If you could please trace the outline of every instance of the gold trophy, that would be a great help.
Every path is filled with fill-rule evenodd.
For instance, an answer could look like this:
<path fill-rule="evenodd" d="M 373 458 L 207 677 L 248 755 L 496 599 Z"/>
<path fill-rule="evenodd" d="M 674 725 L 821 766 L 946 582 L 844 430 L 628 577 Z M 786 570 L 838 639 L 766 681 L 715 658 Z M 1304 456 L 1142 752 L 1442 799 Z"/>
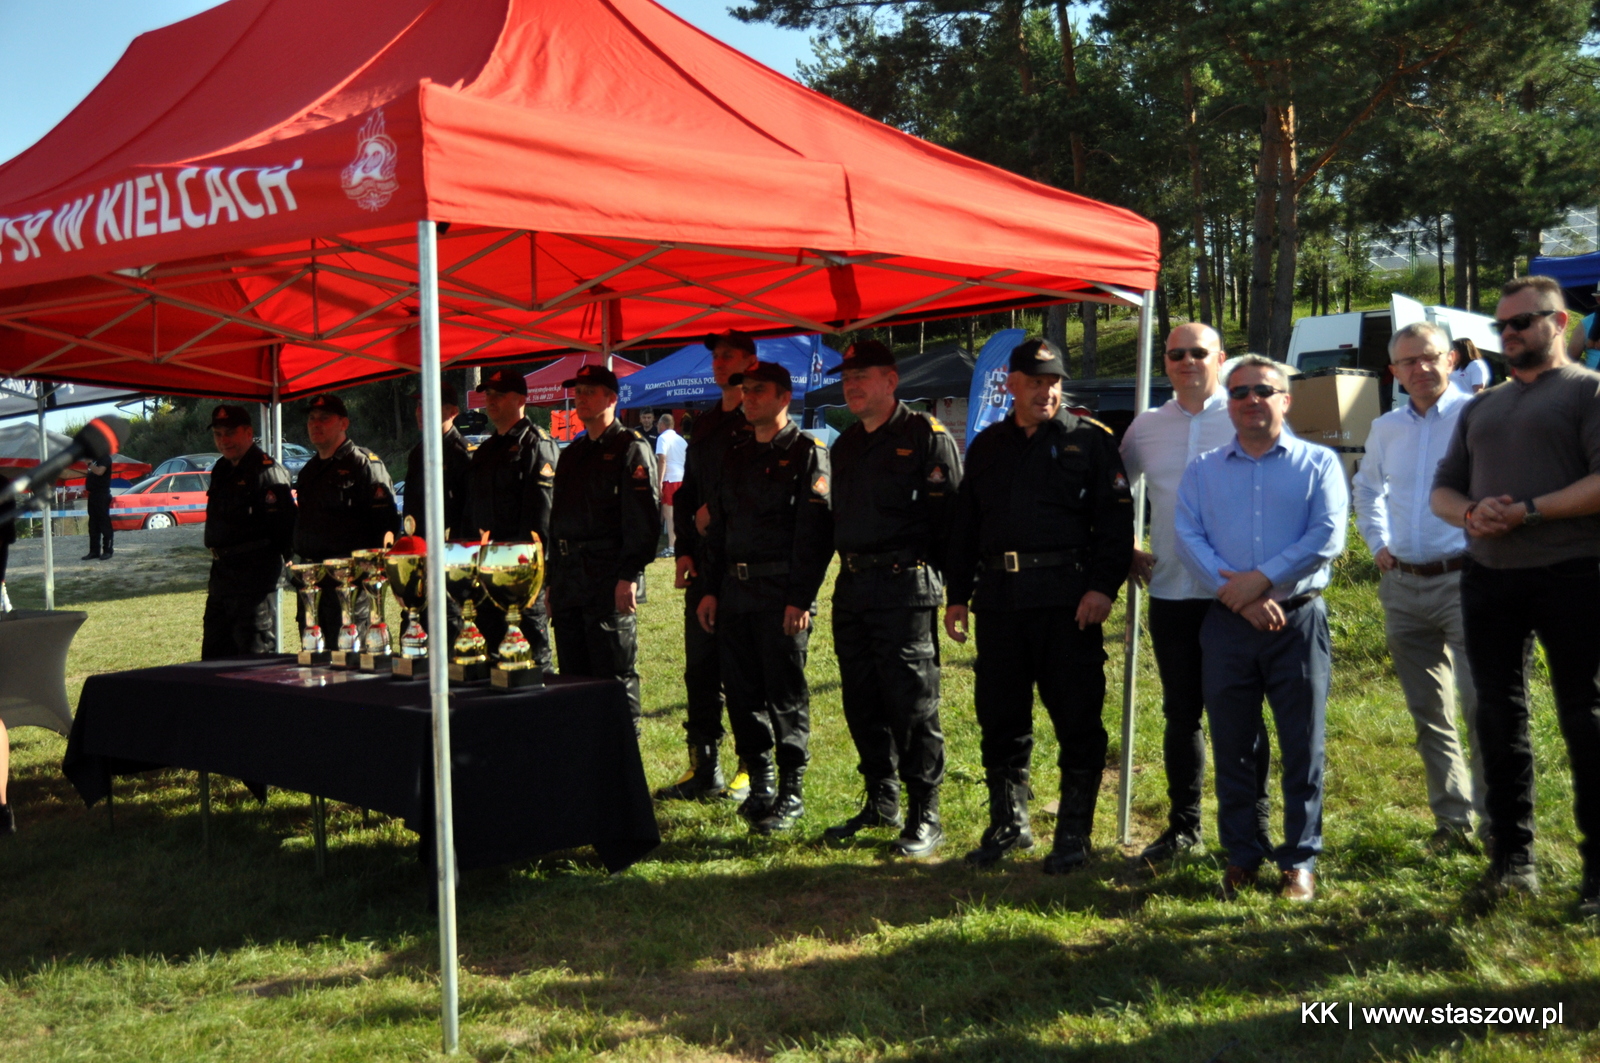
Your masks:
<path fill-rule="evenodd" d="M 543 686 L 543 671 L 534 658 L 531 646 L 520 628 L 522 609 L 531 606 L 541 591 L 544 578 L 544 563 L 541 544 L 534 541 L 525 543 L 485 543 L 478 549 L 477 578 L 486 598 L 505 612 L 507 624 L 505 637 L 496 651 L 497 662 L 489 673 L 493 687 L 511 690 Z"/>
<path fill-rule="evenodd" d="M 475 599 L 477 561 L 480 544 L 476 542 L 447 542 L 444 547 L 445 581 L 448 595 L 461 603 L 462 629 L 452 648 L 449 676 L 452 682 L 467 683 L 488 678 L 489 670 L 486 641 L 475 623 Z"/>
<path fill-rule="evenodd" d="M 352 558 L 341 558 L 325 559 L 323 564 L 327 572 L 336 582 L 336 591 L 341 609 L 341 625 L 336 646 L 331 652 L 331 663 L 334 667 L 354 669 L 359 667 L 361 644 L 359 629 L 353 621 L 353 597 L 356 591 L 357 567 Z"/>
<path fill-rule="evenodd" d="M 320 598 L 320 582 L 324 575 L 324 566 L 319 563 L 298 563 L 287 566 L 293 577 L 302 608 L 301 647 L 297 660 L 300 665 L 312 666 L 329 664 L 331 657 L 325 646 L 324 637 L 318 621 L 318 609 Z"/>
<path fill-rule="evenodd" d="M 421 625 L 420 618 L 425 602 L 426 574 L 426 551 L 422 540 L 408 537 L 398 541 L 394 548 L 386 552 L 384 559 L 387 581 L 393 585 L 395 595 L 403 608 L 399 654 L 392 659 L 392 675 L 406 680 L 424 678 L 428 675 L 428 633 Z"/>
<path fill-rule="evenodd" d="M 388 626 L 386 622 L 386 592 L 388 581 L 386 562 L 387 548 L 353 550 L 352 555 L 358 584 L 366 589 L 371 598 L 371 620 L 359 662 L 360 671 L 374 673 L 388 673 L 391 669 L 393 657 Z"/>

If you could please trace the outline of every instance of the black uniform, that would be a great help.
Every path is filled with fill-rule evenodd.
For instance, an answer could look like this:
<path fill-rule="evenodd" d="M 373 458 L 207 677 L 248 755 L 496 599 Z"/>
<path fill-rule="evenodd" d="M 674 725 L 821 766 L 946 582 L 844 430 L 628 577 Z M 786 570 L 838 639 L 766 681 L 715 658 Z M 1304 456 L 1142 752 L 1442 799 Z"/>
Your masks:
<path fill-rule="evenodd" d="M 204 619 L 201 659 L 274 652 L 276 642 L 272 628 L 272 605 L 284 564 L 292 554 L 297 509 L 287 471 L 253 444 L 236 465 L 224 457 L 213 465 L 208 493 L 204 542 L 213 555 Z"/>
<path fill-rule="evenodd" d="M 939 663 L 936 613 L 944 594 L 941 570 L 962 465 L 954 441 L 936 419 L 898 402 L 889 419 L 870 434 L 859 422 L 849 427 L 832 446 L 834 540 L 842 561 L 833 599 L 833 636 L 839 662 L 844 711 L 868 786 L 900 776 L 913 794 L 939 786 L 943 780 L 944 744 L 939 719 Z"/>
<path fill-rule="evenodd" d="M 688 441 L 683 479 L 675 496 L 673 514 L 676 556 L 693 558 L 697 572 L 685 592 L 685 647 L 684 678 L 687 702 L 686 729 L 690 746 L 717 746 L 723 735 L 723 689 L 716 636 L 702 629 L 695 612 L 707 592 L 707 564 L 704 540 L 695 523 L 696 512 L 715 495 L 727 452 L 735 442 L 750 437 L 751 429 L 741 407 L 726 412 L 719 403 L 696 417 Z"/>
<path fill-rule="evenodd" d="M 477 537 L 466 525 L 464 514 L 467 501 L 467 467 L 470 457 L 466 443 L 460 432 L 453 426 L 442 437 L 443 477 L 445 500 L 443 515 L 446 537 Z M 414 520 L 414 534 L 425 538 L 426 490 L 423 468 L 423 446 L 420 441 L 408 455 L 402 517 Z M 447 646 L 452 646 L 461 629 L 461 605 L 447 595 L 445 601 L 448 633 Z M 417 613 L 418 621 L 426 630 L 429 610 L 424 608 Z"/>
<path fill-rule="evenodd" d="M 618 612 L 614 599 L 618 582 L 636 582 L 655 555 L 659 532 L 659 490 L 654 456 L 638 434 L 615 421 L 597 437 L 583 436 L 567 446 L 557 467 L 550 518 L 550 552 L 549 604 L 561 674 L 621 679 L 627 687 L 630 707 L 636 721 L 640 717 L 636 614 Z"/>
<path fill-rule="evenodd" d="M 759 442 L 752 433 L 743 436 L 727 451 L 715 493 L 709 499 L 711 521 L 705 545 L 707 594 L 716 596 L 719 659 L 736 749 L 754 778 L 775 759 L 779 770 L 802 773 L 808 761 L 809 690 L 805 674 L 809 629 L 788 636 L 782 628 L 786 606 L 815 612 L 815 600 L 831 557 L 833 540 L 830 512 L 831 472 L 826 448 L 790 422 L 768 443 Z"/>
<path fill-rule="evenodd" d="M 1131 492 L 1113 436 L 1103 425 L 1063 409 L 1028 436 L 1011 416 L 981 432 L 968 448 L 946 567 L 949 604 L 971 606 L 978 615 L 975 706 L 982 733 L 982 756 L 990 784 L 991 828 L 1002 805 L 1009 808 L 1025 835 L 1034 684 L 1056 730 L 1063 783 L 1057 837 L 1088 838 L 1107 748 L 1107 736 L 1101 719 L 1105 690 L 1103 632 L 1100 623 L 1079 629 L 1074 615 L 1085 593 L 1094 589 L 1114 599 L 1130 568 L 1133 537 Z"/>
<path fill-rule="evenodd" d="M 89 555 L 110 558 L 113 553 L 113 528 L 110 517 L 112 475 L 109 458 L 102 467 L 104 471 L 98 475 L 88 473 L 85 477 L 87 496 Z"/>
<path fill-rule="evenodd" d="M 349 557 L 354 550 L 381 548 L 386 534 L 395 531 L 397 522 L 391 478 L 380 456 L 347 440 L 327 459 L 315 456 L 302 467 L 296 480 L 299 507 L 294 536 L 294 551 L 308 562 Z M 335 647 L 342 617 L 334 580 L 330 577 L 323 579 L 317 619 L 329 648 Z M 363 589 L 352 596 L 352 618 L 364 643 L 370 612 L 370 597 Z"/>
<path fill-rule="evenodd" d="M 486 531 L 495 542 L 526 542 L 532 534 L 544 545 L 548 563 L 551 508 L 556 467 L 561 452 L 549 434 L 523 417 L 507 431 L 486 439 L 471 457 L 467 471 L 467 501 L 460 531 L 453 533 L 452 538 L 477 538 Z M 545 593 L 541 594 L 532 607 L 521 610 L 521 628 L 541 669 L 550 671 L 552 660 Z M 491 654 L 496 652 L 507 630 L 506 613 L 487 601 L 477 608 L 477 623 Z"/>

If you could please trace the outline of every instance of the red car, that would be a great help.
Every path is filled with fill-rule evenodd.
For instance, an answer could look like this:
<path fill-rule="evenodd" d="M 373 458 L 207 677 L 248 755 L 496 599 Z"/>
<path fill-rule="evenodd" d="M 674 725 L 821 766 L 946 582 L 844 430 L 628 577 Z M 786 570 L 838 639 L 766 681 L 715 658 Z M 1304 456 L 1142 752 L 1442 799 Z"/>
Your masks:
<path fill-rule="evenodd" d="M 112 527 L 117 530 L 169 528 L 180 523 L 204 523 L 210 473 L 184 472 L 152 476 L 113 498 L 111 502 Z"/>

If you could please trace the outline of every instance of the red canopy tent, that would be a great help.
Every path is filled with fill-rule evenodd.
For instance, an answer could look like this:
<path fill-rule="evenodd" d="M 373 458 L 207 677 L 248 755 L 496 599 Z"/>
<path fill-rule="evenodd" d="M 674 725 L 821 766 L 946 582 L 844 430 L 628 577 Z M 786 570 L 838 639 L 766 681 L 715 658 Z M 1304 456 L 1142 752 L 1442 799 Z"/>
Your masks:
<path fill-rule="evenodd" d="M 1158 270 L 1158 231 L 1145 219 L 960 156 L 863 117 L 730 49 L 647 0 L 235 0 L 138 39 L 92 94 L 37 145 L 0 168 L 0 374 L 270 402 L 421 369 L 424 417 L 438 422 L 439 365 L 523 361 L 532 353 L 601 352 L 681 343 L 730 326 L 766 335 L 853 330 L 890 323 L 1073 300 L 1142 306 L 1140 377 L 1148 375 L 1150 298 Z M 455 1046 L 455 958 L 447 688 L 444 669 L 433 669 L 444 1045 Z M 428 512 L 428 596 L 434 629 L 445 628 L 440 514 Z M 442 491 L 438 437 L 424 435 L 429 491 Z"/>
<path fill-rule="evenodd" d="M 568 355 L 525 375 L 524 380 L 528 388 L 527 405 L 558 405 L 572 398 L 571 390 L 561 387 L 564 380 L 572 379 L 583 364 L 605 364 L 607 356 L 597 353 L 587 353 L 580 355 Z M 630 375 L 643 367 L 639 364 L 614 355 L 611 359 L 611 369 L 619 377 Z M 468 395 L 468 409 L 482 408 L 485 404 L 483 396 L 475 390 Z"/>

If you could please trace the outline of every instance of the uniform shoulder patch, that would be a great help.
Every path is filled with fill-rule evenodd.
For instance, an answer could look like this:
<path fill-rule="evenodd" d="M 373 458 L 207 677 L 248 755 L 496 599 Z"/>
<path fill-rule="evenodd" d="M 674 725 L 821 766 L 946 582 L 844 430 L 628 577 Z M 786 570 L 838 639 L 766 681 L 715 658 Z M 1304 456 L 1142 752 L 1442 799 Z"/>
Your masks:
<path fill-rule="evenodd" d="M 274 464 L 274 461 L 270 455 L 263 453 L 261 465 L 266 466 L 270 466 Z"/>
<path fill-rule="evenodd" d="M 378 453 L 374 451 L 369 450 L 365 452 L 369 461 L 374 462 L 381 462 L 382 460 Z"/>
<path fill-rule="evenodd" d="M 815 447 L 826 449 L 826 444 L 820 439 L 805 433 L 805 438 L 809 439 Z"/>
<path fill-rule="evenodd" d="M 928 421 L 929 425 L 933 432 L 938 433 L 944 433 L 948 431 L 943 424 L 939 421 L 937 417 L 931 414 L 925 414 Z"/>
<path fill-rule="evenodd" d="M 1100 429 L 1108 434 L 1114 435 L 1115 433 L 1110 427 L 1090 416 L 1084 415 L 1080 415 L 1081 420 Z"/>

